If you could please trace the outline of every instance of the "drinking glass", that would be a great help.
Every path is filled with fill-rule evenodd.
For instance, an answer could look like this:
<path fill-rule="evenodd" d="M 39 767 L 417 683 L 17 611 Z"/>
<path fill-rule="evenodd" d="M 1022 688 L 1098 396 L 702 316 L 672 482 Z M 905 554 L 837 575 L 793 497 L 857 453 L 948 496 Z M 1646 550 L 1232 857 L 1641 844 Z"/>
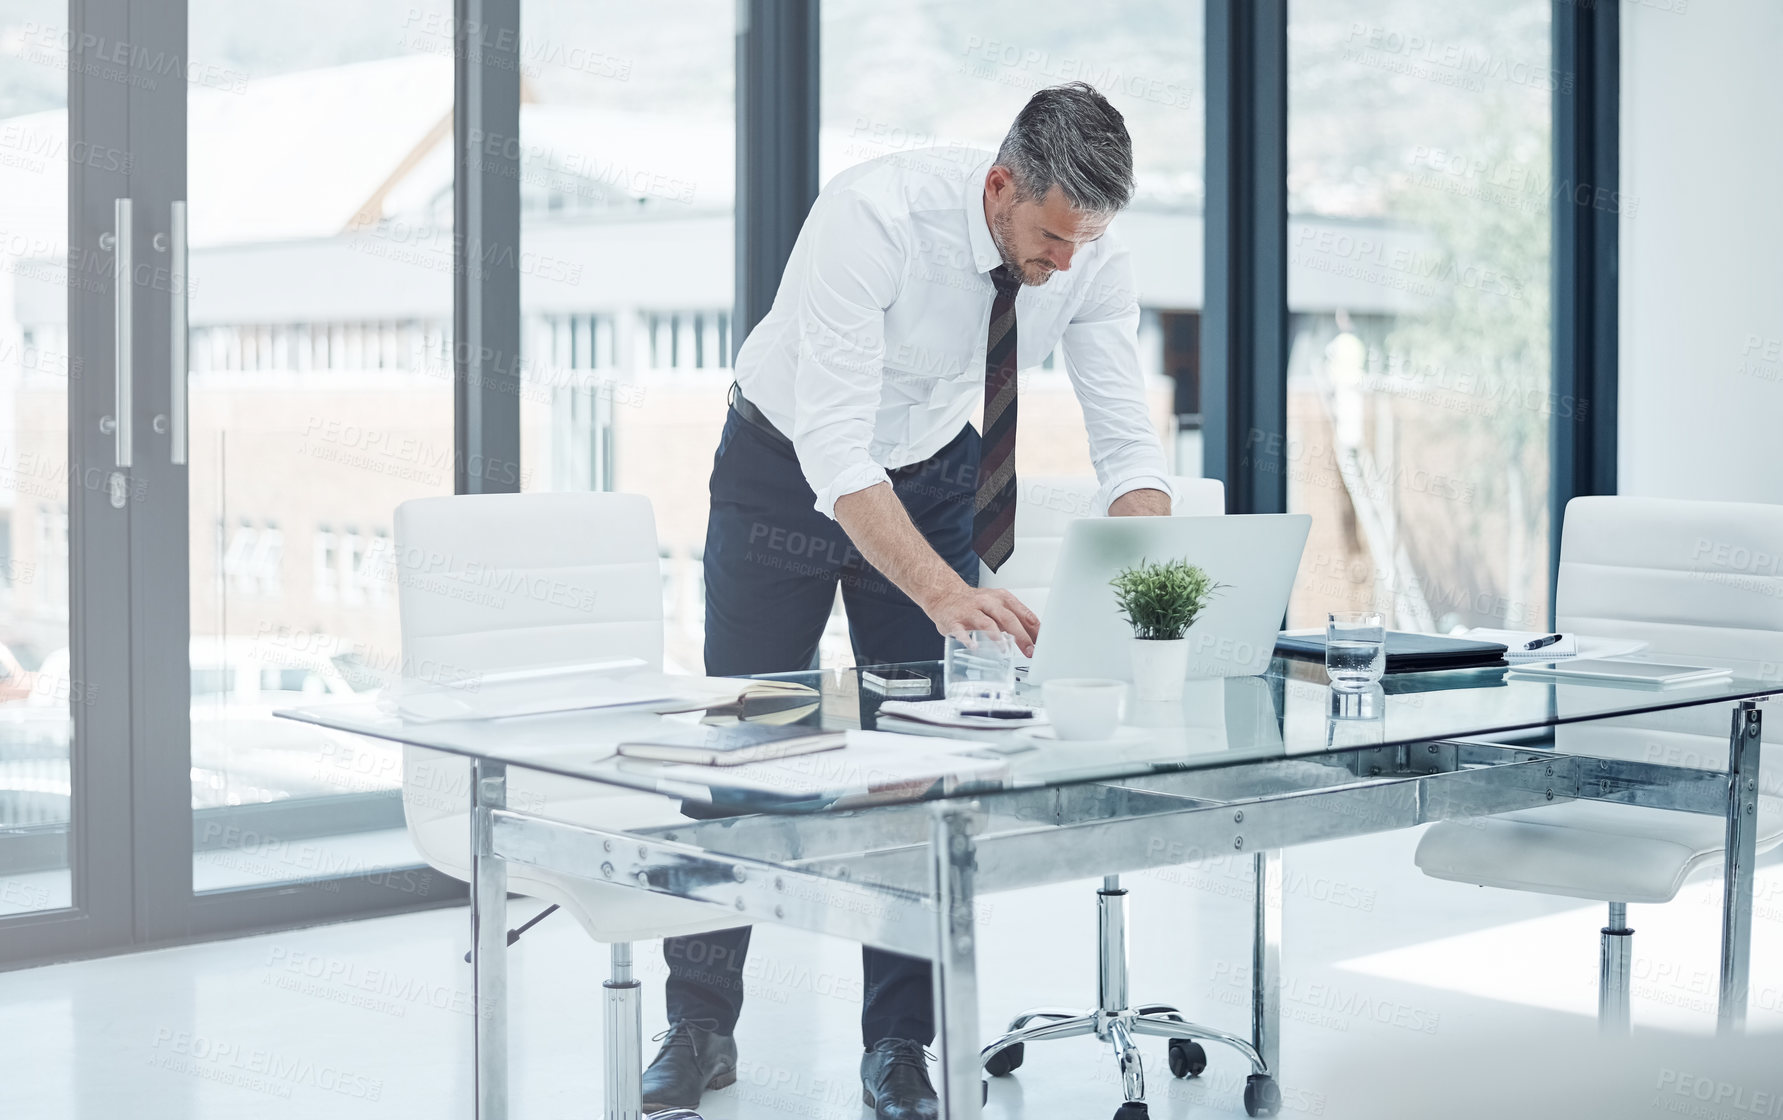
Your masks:
<path fill-rule="evenodd" d="M 1366 688 L 1382 679 L 1385 662 L 1385 629 L 1383 615 L 1373 612 L 1333 612 L 1328 615 L 1326 654 L 1327 673 L 1333 688 L 1344 690 L 1357 690 Z"/>
<path fill-rule="evenodd" d="M 950 700 L 1010 702 L 1015 698 L 1016 649 L 1012 636 L 1001 632 L 969 631 L 963 637 L 950 635 L 946 642 L 944 669 L 945 695 Z"/>
<path fill-rule="evenodd" d="M 1379 684 L 1371 684 L 1358 689 L 1331 689 L 1327 718 L 1327 747 L 1337 749 L 1381 744 L 1385 737 L 1385 693 Z"/>

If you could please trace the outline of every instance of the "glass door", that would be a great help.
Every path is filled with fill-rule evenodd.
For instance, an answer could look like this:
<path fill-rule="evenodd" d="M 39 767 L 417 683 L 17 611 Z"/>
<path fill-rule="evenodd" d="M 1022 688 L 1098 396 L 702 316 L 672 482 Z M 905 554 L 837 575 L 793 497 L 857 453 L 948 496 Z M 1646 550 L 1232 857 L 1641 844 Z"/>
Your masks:
<path fill-rule="evenodd" d="M 463 885 L 425 870 L 404 829 L 400 751 L 276 720 L 274 710 L 309 699 L 367 693 L 402 673 L 390 528 L 397 503 L 454 491 L 453 219 L 455 43 L 451 0 L 0 0 L 0 968 L 152 943 L 414 907 L 462 897 Z"/>
<path fill-rule="evenodd" d="M 89 3 L 73 21 L 65 0 L 15 0 L 0 6 L 0 965 L 67 955 L 128 939 L 131 913 L 128 651 L 121 640 L 127 608 L 128 475 L 118 469 L 115 416 L 117 358 L 132 356 L 132 339 L 116 330 L 134 284 L 119 284 L 139 247 L 129 228 L 130 169 L 123 127 L 129 86 L 124 66 L 98 56 L 84 69 L 70 58 L 71 45 L 119 41 L 123 3 Z"/>
<path fill-rule="evenodd" d="M 66 51 L 54 36 L 46 40 L 39 28 L 61 25 L 58 0 L 24 5 L 0 31 L 8 49 L 0 53 L 0 230 L 7 231 L 0 243 L 0 423 L 4 423 L 4 454 L 0 463 L 0 633 L 0 916 L 68 908 L 73 898 L 68 838 L 72 817 L 72 730 L 67 692 L 69 658 L 66 464 L 69 361 L 66 305 L 60 280 L 66 266 L 67 194 L 64 162 L 69 133 L 65 83 Z"/>

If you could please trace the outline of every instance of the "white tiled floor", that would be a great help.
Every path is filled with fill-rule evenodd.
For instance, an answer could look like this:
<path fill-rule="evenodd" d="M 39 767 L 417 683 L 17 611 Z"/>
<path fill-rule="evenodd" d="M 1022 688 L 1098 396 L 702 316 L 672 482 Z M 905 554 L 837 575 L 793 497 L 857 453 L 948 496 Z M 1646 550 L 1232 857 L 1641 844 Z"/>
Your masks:
<path fill-rule="evenodd" d="M 1667 907 L 1636 907 L 1636 1039 L 1606 1050 L 1592 1030 L 1600 907 L 1426 880 L 1412 867 L 1415 832 L 1294 850 L 1287 855 L 1283 1078 L 1289 1117 L 1621 1117 L 1678 1114 L 1722 1118 L 1783 1115 L 1778 1031 L 1783 1031 L 1783 867 L 1768 863 L 1760 874 L 1750 1037 L 1726 1046 L 1713 1039 L 1718 883 L 1705 879 Z M 249 1120 L 253 1118 L 468 1117 L 470 998 L 462 908 L 0 974 L 0 1119 L 15 1120 Z M 864 1120 L 856 1077 L 860 980 L 856 947 L 784 930 L 761 929 L 751 961 L 751 1001 L 739 1030 L 743 1075 L 737 1087 L 709 1096 L 703 1111 L 714 1120 Z M 1134 993 L 1237 1030 L 1245 1023 L 1249 861 L 1238 859 L 1132 878 Z M 513 1115 L 520 1120 L 598 1116 L 603 951 L 567 919 L 552 918 L 513 949 Z M 1086 1005 L 1094 996 L 1092 883 L 986 898 L 981 971 L 985 1035 L 1030 1004 Z M 993 1083 L 988 1118 L 1111 1117 L 1121 1095 L 1112 1059 L 1091 1039 L 1030 1046 L 1023 1070 Z M 1145 1044 L 1154 1117 L 1242 1116 L 1243 1063 L 1216 1048 L 1203 1078 L 1181 1083 L 1168 1077 L 1161 1041 Z M 648 1033 L 661 1029 L 660 952 L 640 945 Z"/>

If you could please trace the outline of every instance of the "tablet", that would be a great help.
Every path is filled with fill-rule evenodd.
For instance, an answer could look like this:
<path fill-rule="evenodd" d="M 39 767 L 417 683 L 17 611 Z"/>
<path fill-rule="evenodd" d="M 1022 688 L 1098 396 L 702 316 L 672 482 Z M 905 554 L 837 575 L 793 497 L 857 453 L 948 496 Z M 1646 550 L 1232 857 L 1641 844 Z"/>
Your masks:
<path fill-rule="evenodd" d="M 1732 676 L 1731 668 L 1619 659 L 1570 659 L 1556 662 L 1517 665 L 1511 670 L 1513 676 L 1563 680 L 1574 679 L 1611 683 L 1634 684 L 1652 687 L 1666 687 L 1704 682 Z"/>

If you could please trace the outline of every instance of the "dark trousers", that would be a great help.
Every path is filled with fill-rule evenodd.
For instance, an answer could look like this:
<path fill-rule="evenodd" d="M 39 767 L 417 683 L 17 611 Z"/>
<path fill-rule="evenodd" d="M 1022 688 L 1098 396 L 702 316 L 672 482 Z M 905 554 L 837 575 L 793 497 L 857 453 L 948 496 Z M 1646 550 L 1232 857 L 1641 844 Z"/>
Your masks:
<path fill-rule="evenodd" d="M 815 499 L 790 446 L 744 420 L 733 409 L 726 419 L 710 480 L 711 506 L 704 555 L 706 594 L 705 662 L 708 675 L 732 675 L 794 671 L 811 668 L 840 583 L 856 661 L 865 664 L 937 659 L 944 642 L 921 609 L 862 558 L 838 524 L 814 510 Z M 971 545 L 974 482 L 978 464 L 978 434 L 970 426 L 928 461 L 892 472 L 893 488 L 916 526 L 944 560 L 975 585 L 979 563 Z M 665 940 L 669 976 L 665 988 L 669 1022 L 709 1019 L 720 1033 L 732 1033 L 741 1010 L 749 927 Z M 888 1037 L 931 1043 L 935 1036 L 930 967 L 924 960 L 864 947 L 862 1034 L 867 1049 Z"/>

